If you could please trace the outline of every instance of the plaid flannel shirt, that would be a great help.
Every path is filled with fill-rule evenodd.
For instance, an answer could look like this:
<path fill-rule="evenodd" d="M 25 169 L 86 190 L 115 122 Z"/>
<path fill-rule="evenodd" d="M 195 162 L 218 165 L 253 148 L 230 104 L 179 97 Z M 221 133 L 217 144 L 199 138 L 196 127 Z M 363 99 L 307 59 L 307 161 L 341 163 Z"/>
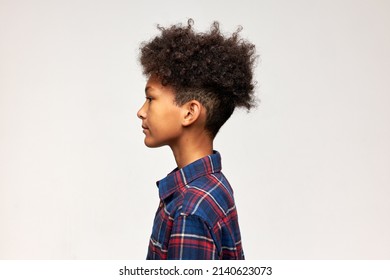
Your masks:
<path fill-rule="evenodd" d="M 233 191 L 227 180 L 221 172 L 221 158 L 219 152 L 215 152 L 180 169 L 175 169 L 163 179 L 156 183 L 159 189 L 160 203 L 155 218 L 152 233 L 149 244 L 147 259 L 244 259 L 236 208 L 233 197 Z"/>

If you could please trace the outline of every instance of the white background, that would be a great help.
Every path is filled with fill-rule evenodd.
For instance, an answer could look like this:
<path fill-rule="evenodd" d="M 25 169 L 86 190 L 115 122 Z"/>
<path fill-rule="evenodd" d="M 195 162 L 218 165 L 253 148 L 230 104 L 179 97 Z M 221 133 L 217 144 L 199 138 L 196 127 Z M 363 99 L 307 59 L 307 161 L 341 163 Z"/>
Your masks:
<path fill-rule="evenodd" d="M 169 148 L 149 149 L 144 146 L 140 123 L 135 113 L 144 101 L 144 78 L 137 60 L 139 43 L 158 34 L 156 24 L 168 25 L 194 18 L 196 30 L 205 31 L 214 19 L 220 21 L 222 30 L 231 33 L 239 25 L 243 26 L 242 36 L 255 43 L 261 57 L 257 69 L 259 107 L 251 113 L 236 112 L 221 130 L 215 141 L 215 148 L 222 153 L 224 172 L 234 188 L 246 259 L 390 259 L 390 109 L 390 54 L 390 5 L 388 1 L 311 1 L 307 0 L 231 1 L 158 1 L 80 0 L 56 1 L 0 0 L 0 259 L 144 259 L 158 199 L 155 181 L 162 178 L 176 166 Z"/>

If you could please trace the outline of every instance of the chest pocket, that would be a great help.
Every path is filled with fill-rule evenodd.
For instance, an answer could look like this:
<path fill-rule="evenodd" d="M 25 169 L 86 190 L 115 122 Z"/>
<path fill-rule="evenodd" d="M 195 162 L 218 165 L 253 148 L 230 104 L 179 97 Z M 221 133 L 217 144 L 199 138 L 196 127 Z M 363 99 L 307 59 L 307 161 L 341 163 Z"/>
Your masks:
<path fill-rule="evenodd" d="M 160 205 L 155 216 L 153 228 L 152 232 L 151 241 L 153 244 L 153 253 L 158 255 L 163 259 L 167 256 L 169 241 L 172 229 L 173 223 L 173 219 L 164 204 L 160 202 Z"/>

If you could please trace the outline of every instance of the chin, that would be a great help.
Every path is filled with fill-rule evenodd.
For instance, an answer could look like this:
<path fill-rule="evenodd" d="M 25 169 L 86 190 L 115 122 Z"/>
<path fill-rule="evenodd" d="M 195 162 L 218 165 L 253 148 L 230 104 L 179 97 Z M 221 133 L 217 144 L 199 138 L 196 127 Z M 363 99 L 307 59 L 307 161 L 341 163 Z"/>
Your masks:
<path fill-rule="evenodd" d="M 163 146 L 163 144 L 154 142 L 149 140 L 145 138 L 144 142 L 145 146 L 149 147 L 150 148 L 155 148 Z"/>

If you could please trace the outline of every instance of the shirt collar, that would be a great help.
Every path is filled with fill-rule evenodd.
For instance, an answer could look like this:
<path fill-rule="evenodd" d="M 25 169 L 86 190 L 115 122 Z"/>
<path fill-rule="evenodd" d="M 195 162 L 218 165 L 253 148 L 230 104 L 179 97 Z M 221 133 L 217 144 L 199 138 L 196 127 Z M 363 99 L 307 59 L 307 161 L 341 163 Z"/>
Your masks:
<path fill-rule="evenodd" d="M 159 195 L 161 200 L 163 200 L 175 192 L 179 188 L 183 187 L 198 178 L 212 173 L 220 172 L 222 167 L 221 164 L 221 157 L 219 152 L 213 150 L 213 154 L 204 157 L 180 169 L 176 168 L 163 179 L 156 183 L 159 190 Z"/>

